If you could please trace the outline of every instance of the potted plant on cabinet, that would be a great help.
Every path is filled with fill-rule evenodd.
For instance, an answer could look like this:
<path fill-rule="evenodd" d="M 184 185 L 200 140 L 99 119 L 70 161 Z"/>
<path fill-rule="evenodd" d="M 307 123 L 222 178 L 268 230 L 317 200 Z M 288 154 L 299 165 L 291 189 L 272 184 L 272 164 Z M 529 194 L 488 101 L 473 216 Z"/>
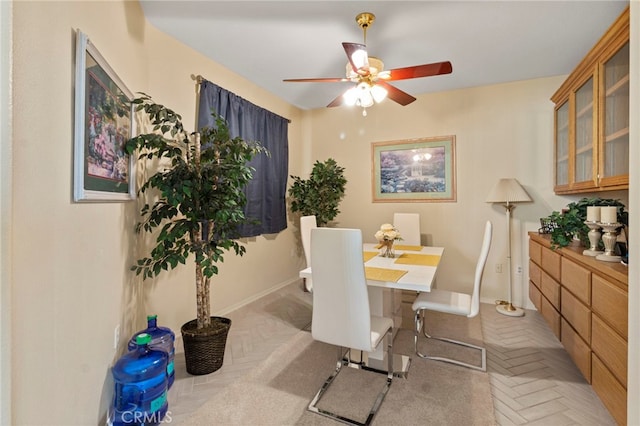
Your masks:
<path fill-rule="evenodd" d="M 252 178 L 254 170 L 247 163 L 259 153 L 269 154 L 259 142 L 248 142 L 238 137 L 232 138 L 225 120 L 214 114 L 216 126 L 201 129 L 200 133 L 188 133 L 184 128 L 180 116 L 170 109 L 153 101 L 150 96 L 143 93 L 133 101 L 137 111 L 144 111 L 153 126 L 153 132 L 138 135 L 126 142 L 126 151 L 131 155 L 138 150 L 138 160 L 158 160 L 158 170 L 147 179 L 138 191 L 139 195 L 155 189 L 158 194 L 149 202 L 145 202 L 140 212 L 142 219 L 136 226 L 136 232 L 157 232 L 155 243 L 148 256 L 139 259 L 131 269 L 147 279 L 185 263 L 192 256 L 195 264 L 195 276 L 197 315 L 195 319 L 184 324 L 181 329 L 184 345 L 187 370 L 190 374 L 207 374 L 221 368 L 227 334 L 231 324 L 230 319 L 210 316 L 210 280 L 218 271 L 217 263 L 222 261 L 226 250 L 241 256 L 247 251 L 238 241 L 237 226 L 248 221 L 243 212 L 246 200 L 243 189 Z"/>
<path fill-rule="evenodd" d="M 345 190 L 345 186 L 347 181 L 344 177 L 344 168 L 340 167 L 334 159 L 330 158 L 324 162 L 316 161 L 312 169 L 309 179 L 303 179 L 297 176 L 290 176 L 294 181 L 288 192 L 291 198 L 291 212 L 300 212 L 301 216 L 316 215 L 316 221 L 318 226 L 324 226 L 336 217 L 339 212 L 338 205 L 344 196 Z"/>
<path fill-rule="evenodd" d="M 597 197 L 591 198 L 586 197 L 575 202 L 569 203 L 565 209 L 561 212 L 555 211 L 547 218 L 553 225 L 551 228 L 551 245 L 553 249 L 565 247 L 569 245 L 575 238 L 579 239 L 582 246 L 587 247 L 590 245 L 588 237 L 589 228 L 585 223 L 587 216 L 587 206 L 613 206 L 617 207 L 617 214 L 618 222 L 625 227 L 628 225 L 628 212 L 624 211 L 625 205 L 618 200 L 612 199 L 605 199 Z"/>

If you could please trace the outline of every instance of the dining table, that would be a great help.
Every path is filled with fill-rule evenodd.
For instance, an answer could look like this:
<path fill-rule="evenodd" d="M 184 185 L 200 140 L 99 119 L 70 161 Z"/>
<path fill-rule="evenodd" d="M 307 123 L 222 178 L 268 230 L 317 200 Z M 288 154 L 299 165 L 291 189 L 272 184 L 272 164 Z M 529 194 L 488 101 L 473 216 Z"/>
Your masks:
<path fill-rule="evenodd" d="M 380 243 L 363 243 L 363 258 L 368 288 L 371 315 L 384 316 L 392 318 L 394 322 L 394 337 L 402 323 L 402 316 L 401 307 L 402 299 L 400 292 L 404 290 L 419 292 L 429 292 L 434 284 L 444 249 L 443 247 L 394 244 L 393 249 L 394 257 L 383 257 L 384 249 Z M 374 370 L 386 370 L 386 353 L 380 345 L 375 351 L 361 354 L 361 363 Z M 395 354 L 394 359 L 394 372 L 396 376 L 406 378 L 411 361 L 411 357 Z M 312 278 L 312 271 L 310 266 L 300 271 L 299 276 L 307 279 Z"/>

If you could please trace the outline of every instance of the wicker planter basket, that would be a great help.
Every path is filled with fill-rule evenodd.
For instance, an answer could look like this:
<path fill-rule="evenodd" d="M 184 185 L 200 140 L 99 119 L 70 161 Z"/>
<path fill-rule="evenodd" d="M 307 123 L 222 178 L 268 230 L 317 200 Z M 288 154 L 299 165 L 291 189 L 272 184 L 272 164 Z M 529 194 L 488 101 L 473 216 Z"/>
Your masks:
<path fill-rule="evenodd" d="M 211 373 L 219 369 L 223 363 L 227 337 L 231 324 L 231 320 L 223 317 L 211 317 L 212 328 L 201 330 L 197 330 L 197 320 L 192 320 L 184 324 L 181 328 L 185 353 L 186 369 L 189 374 L 196 375 L 202 375 Z"/>

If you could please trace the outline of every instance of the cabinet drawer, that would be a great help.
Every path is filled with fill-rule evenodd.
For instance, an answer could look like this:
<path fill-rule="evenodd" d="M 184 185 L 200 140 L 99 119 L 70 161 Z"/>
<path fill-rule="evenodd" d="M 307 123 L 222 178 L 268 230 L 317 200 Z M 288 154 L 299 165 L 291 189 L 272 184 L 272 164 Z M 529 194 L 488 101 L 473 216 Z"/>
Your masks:
<path fill-rule="evenodd" d="M 625 388 L 627 381 L 627 368 L 628 346 L 626 341 L 616 333 L 608 326 L 596 315 L 596 314 L 592 314 L 592 338 L 591 345 L 592 349 Z"/>
<path fill-rule="evenodd" d="M 627 425 L 627 393 L 624 387 L 620 384 L 606 367 L 596 354 L 592 354 L 592 387 L 618 424 L 623 425 Z"/>
<path fill-rule="evenodd" d="M 591 383 L 591 352 L 589 347 L 572 328 L 564 318 L 561 321 L 561 342 L 587 381 L 587 382 Z"/>
<path fill-rule="evenodd" d="M 561 255 L 545 247 L 541 247 L 541 264 L 542 270 L 546 272 L 557 281 L 560 281 L 561 277 L 560 271 L 561 269 Z"/>
<path fill-rule="evenodd" d="M 574 329 L 584 340 L 588 344 L 591 340 L 591 310 L 570 293 L 564 288 L 561 289 L 561 314 L 571 325 Z"/>
<path fill-rule="evenodd" d="M 541 265 L 541 255 L 542 245 L 534 241 L 530 240 L 529 241 L 529 258 L 538 265 Z"/>
<path fill-rule="evenodd" d="M 537 264 L 530 260 L 529 263 L 529 278 L 539 289 L 541 286 L 541 274 L 542 272 L 540 268 Z"/>
<path fill-rule="evenodd" d="M 591 302 L 591 272 L 564 257 L 562 259 L 562 265 L 561 284 L 565 287 L 579 299 L 589 306 Z"/>
<path fill-rule="evenodd" d="M 542 293 L 549 301 L 558 311 L 560 308 L 560 284 L 545 272 L 542 270 L 541 285 L 540 289 Z"/>
<path fill-rule="evenodd" d="M 559 340 L 560 338 L 560 314 L 553 306 L 545 297 L 541 297 L 541 305 L 540 312 L 543 317 L 550 327 L 552 331 Z"/>
<path fill-rule="evenodd" d="M 529 297 L 531 301 L 535 307 L 538 311 L 541 311 L 541 301 L 542 295 L 539 289 L 531 282 L 529 284 Z"/>
<path fill-rule="evenodd" d="M 597 275 L 592 274 L 592 301 L 591 306 L 593 311 L 597 313 L 610 326 L 624 338 L 628 339 L 628 293 Z"/>

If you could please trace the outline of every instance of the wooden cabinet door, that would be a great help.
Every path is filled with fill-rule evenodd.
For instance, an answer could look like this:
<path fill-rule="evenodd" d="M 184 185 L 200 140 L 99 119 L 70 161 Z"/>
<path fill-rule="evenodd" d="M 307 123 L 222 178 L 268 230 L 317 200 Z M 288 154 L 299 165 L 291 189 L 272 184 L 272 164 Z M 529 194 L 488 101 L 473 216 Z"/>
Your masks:
<path fill-rule="evenodd" d="M 600 186 L 613 186 L 628 185 L 629 159 L 629 42 L 627 42 L 604 61 L 601 67 L 601 87 L 600 106 L 601 110 L 600 117 L 601 132 L 600 136 L 601 144 L 599 153 L 600 159 L 599 164 Z"/>
<path fill-rule="evenodd" d="M 574 135 L 570 140 L 570 170 L 571 174 L 570 185 L 572 189 L 592 188 L 597 186 L 597 125 L 597 103 L 595 77 L 593 74 L 575 91 L 571 124 Z"/>
<path fill-rule="evenodd" d="M 556 107 L 555 112 L 555 192 L 569 190 L 569 103 L 568 99 Z"/>

